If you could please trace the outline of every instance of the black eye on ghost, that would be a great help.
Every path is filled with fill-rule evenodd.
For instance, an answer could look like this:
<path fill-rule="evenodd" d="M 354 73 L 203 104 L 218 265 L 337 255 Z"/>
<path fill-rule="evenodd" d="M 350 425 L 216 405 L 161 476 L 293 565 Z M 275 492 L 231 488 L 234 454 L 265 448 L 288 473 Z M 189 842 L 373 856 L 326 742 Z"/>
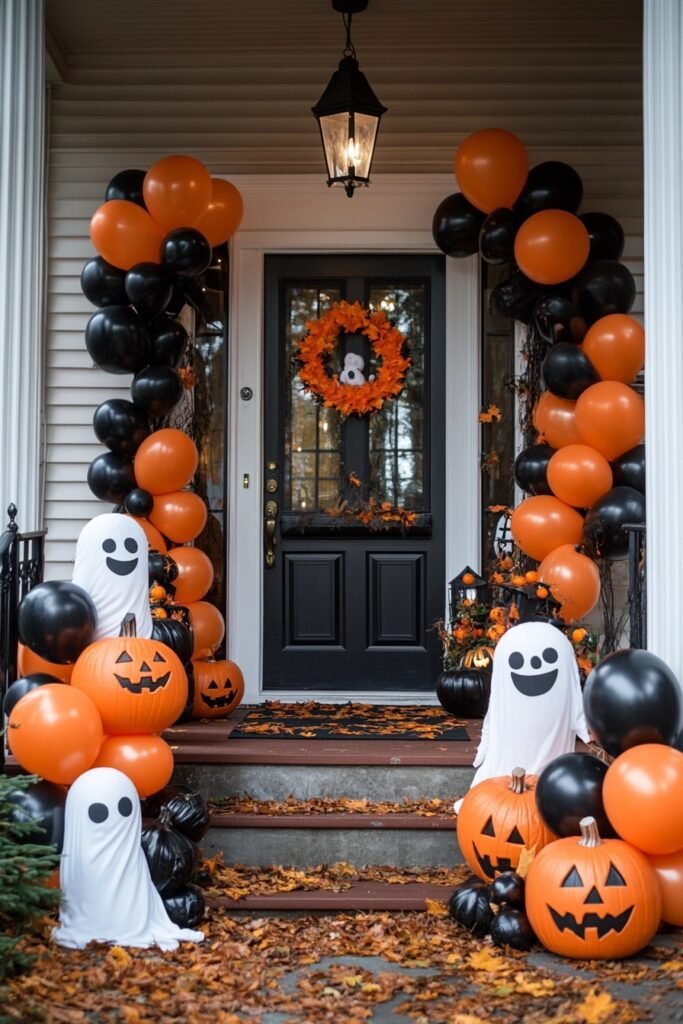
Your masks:
<path fill-rule="evenodd" d="M 525 657 L 520 651 L 513 651 L 507 660 L 511 670 L 511 678 L 517 690 L 524 695 L 530 697 L 543 695 L 551 689 L 557 678 L 557 669 L 552 669 L 541 672 L 537 671 L 548 665 L 554 665 L 558 659 L 558 653 L 556 649 L 549 647 L 544 649 L 540 657 L 535 654 L 530 657 L 528 666 L 533 672 L 521 674 L 520 670 L 525 667 Z"/>
<path fill-rule="evenodd" d="M 96 824 L 100 824 L 106 821 L 109 816 L 109 810 L 106 804 L 98 802 L 94 802 L 88 808 L 88 815 L 91 821 Z M 122 817 L 128 817 L 132 813 L 133 807 L 132 801 L 127 797 L 122 797 L 118 802 L 118 810 Z"/>
<path fill-rule="evenodd" d="M 108 556 L 105 560 L 108 568 L 117 575 L 124 576 L 128 575 L 133 572 L 139 562 L 137 557 L 125 561 Z M 116 541 L 112 538 L 106 538 L 102 544 L 102 548 L 107 555 L 110 556 L 116 551 L 117 545 Z M 123 546 L 129 554 L 135 554 L 138 549 L 138 542 L 133 538 L 127 537 L 123 542 Z"/>

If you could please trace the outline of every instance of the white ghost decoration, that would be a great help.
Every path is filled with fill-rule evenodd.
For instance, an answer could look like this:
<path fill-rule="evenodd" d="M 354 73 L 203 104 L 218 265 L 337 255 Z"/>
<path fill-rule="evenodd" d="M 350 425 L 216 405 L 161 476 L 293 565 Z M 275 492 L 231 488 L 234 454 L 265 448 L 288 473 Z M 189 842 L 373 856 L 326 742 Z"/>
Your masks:
<path fill-rule="evenodd" d="M 72 581 L 84 589 L 90 596 L 95 606 L 97 618 L 94 640 L 119 636 L 122 622 L 126 614 L 131 613 L 135 615 L 137 635 L 144 638 L 152 637 L 153 624 L 149 604 L 148 559 L 148 540 L 142 528 L 131 517 L 122 514 L 106 513 L 95 517 L 82 528 L 77 544 Z"/>
<path fill-rule="evenodd" d="M 493 662 L 490 704 L 483 724 L 481 741 L 474 762 L 477 769 L 471 786 L 491 777 L 510 775 L 515 766 L 523 768 L 527 774 L 537 774 L 556 757 L 574 751 L 577 737 L 589 742 L 590 736 L 584 713 L 577 663 L 573 647 L 565 635 L 553 624 L 542 622 L 524 622 L 509 629 L 496 645 Z M 457 813 L 462 800 L 454 804 Z"/>
<path fill-rule="evenodd" d="M 66 801 L 64 841 L 60 864 L 60 885 L 62 892 L 59 926 L 53 929 L 52 937 L 58 944 L 71 948 L 83 948 L 91 941 L 107 942 L 123 946 L 140 947 L 158 946 L 169 950 L 177 948 L 179 941 L 201 942 L 204 937 L 202 932 L 180 928 L 169 919 L 160 895 L 153 884 L 141 842 L 141 814 L 139 797 L 132 782 L 119 770 L 104 767 L 91 769 L 78 777 L 69 790 Z"/>

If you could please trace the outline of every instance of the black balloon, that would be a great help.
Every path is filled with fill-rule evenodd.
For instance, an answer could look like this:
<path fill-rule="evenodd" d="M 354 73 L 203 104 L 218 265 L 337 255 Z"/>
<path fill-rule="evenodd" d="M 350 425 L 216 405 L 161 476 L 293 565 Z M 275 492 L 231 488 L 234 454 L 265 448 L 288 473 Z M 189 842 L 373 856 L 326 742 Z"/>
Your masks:
<path fill-rule="evenodd" d="M 152 263 L 139 263 L 129 269 L 125 276 L 125 291 L 129 300 L 135 307 L 140 316 L 147 320 L 156 316 L 163 312 L 171 300 L 173 291 L 173 281 L 168 272 L 158 264 Z"/>
<path fill-rule="evenodd" d="M 135 488 L 136 484 L 133 466 L 133 462 L 128 458 L 113 452 L 106 452 L 96 457 L 90 464 L 87 474 L 87 483 L 93 493 L 98 499 L 115 504 L 121 504 L 129 492 Z"/>
<path fill-rule="evenodd" d="M 201 889 L 191 884 L 170 895 L 162 897 L 166 911 L 170 919 L 181 928 L 193 928 L 200 923 L 204 915 L 205 903 Z"/>
<path fill-rule="evenodd" d="M 204 235 L 192 228 L 178 228 L 167 234 L 162 242 L 161 251 L 161 261 L 170 273 L 183 277 L 193 277 L 203 272 L 210 265 L 212 253 L 211 247 Z"/>
<path fill-rule="evenodd" d="M 48 581 L 35 586 L 20 602 L 18 610 L 18 631 L 21 642 L 42 658 L 58 664 L 73 664 L 80 654 L 92 641 L 96 623 L 96 610 L 88 593 L 76 584 L 68 581 Z"/>
<path fill-rule="evenodd" d="M 490 935 L 493 943 L 498 946 L 509 947 L 522 951 L 528 950 L 534 945 L 536 938 L 527 917 L 521 910 L 510 907 L 505 907 L 491 920 Z"/>
<path fill-rule="evenodd" d="M 597 212 L 589 212 L 580 215 L 580 219 L 584 224 L 589 234 L 590 244 L 588 263 L 603 260 L 619 260 L 623 253 L 625 238 L 623 229 L 617 220 L 608 214 Z"/>
<path fill-rule="evenodd" d="M 583 541 L 590 556 L 595 558 L 604 557 L 615 559 L 625 558 L 628 554 L 629 542 L 629 533 L 624 528 L 625 524 L 641 524 L 645 522 L 646 507 L 644 494 L 629 486 L 618 486 L 613 488 L 596 501 L 588 511 L 584 522 Z"/>
<path fill-rule="evenodd" d="M 187 301 L 185 295 L 184 284 L 189 279 L 185 278 L 180 281 L 176 279 L 173 286 L 172 297 L 165 311 L 167 315 L 175 317 L 179 315 Z"/>
<path fill-rule="evenodd" d="M 177 564 L 169 555 L 151 549 L 148 556 L 149 578 L 150 587 L 155 582 L 167 588 L 178 578 L 179 572 Z"/>
<path fill-rule="evenodd" d="M 570 165 L 559 161 L 548 161 L 537 165 L 530 170 L 526 183 L 514 205 L 515 210 L 523 220 L 542 210 L 551 209 L 559 209 L 574 213 L 578 210 L 583 196 L 583 185 L 580 176 Z"/>
<path fill-rule="evenodd" d="M 633 488 L 645 495 L 646 471 L 646 465 L 645 444 L 640 444 L 621 455 L 611 463 L 613 475 L 613 482 L 615 486 L 625 486 Z"/>
<path fill-rule="evenodd" d="M 159 316 L 147 325 L 150 338 L 151 346 L 150 364 L 155 365 L 164 365 L 176 369 L 184 354 L 188 339 L 188 333 L 181 324 L 167 316 Z"/>
<path fill-rule="evenodd" d="M 605 762 L 590 754 L 575 752 L 561 755 L 549 763 L 538 776 L 535 795 L 539 812 L 546 825 L 559 837 L 581 835 L 580 822 L 583 817 L 592 816 L 597 822 L 601 837 L 611 837 L 615 835 L 604 808 L 602 796 L 602 786 L 608 766 Z"/>
<path fill-rule="evenodd" d="M 527 324 L 531 323 L 533 319 L 533 311 L 542 289 L 519 271 L 515 270 L 504 280 L 499 283 L 492 291 L 489 297 L 489 311 L 494 315 L 512 318 Z"/>
<path fill-rule="evenodd" d="M 154 504 L 154 498 L 151 493 L 141 488 L 134 488 L 125 497 L 123 502 L 125 511 L 131 515 L 139 517 L 145 517 L 151 512 Z"/>
<path fill-rule="evenodd" d="M 588 329 L 588 324 L 576 305 L 564 296 L 555 295 L 540 298 L 534 307 L 534 323 L 541 337 L 550 344 L 558 342 L 568 342 L 578 344 L 583 340 Z"/>
<path fill-rule="evenodd" d="M 677 735 L 680 709 L 680 693 L 679 684 L 673 672 L 662 659 L 648 651 L 639 649 L 624 649 L 606 656 L 589 674 L 584 691 L 584 709 L 590 729 L 603 748 L 614 757 L 636 745 L 655 743 L 673 745 Z"/>
<path fill-rule="evenodd" d="M 480 230 L 478 243 L 479 253 L 486 262 L 493 264 L 499 264 L 512 260 L 514 255 L 514 242 L 517 231 L 521 223 L 521 217 L 514 211 L 505 207 L 501 207 L 494 210 L 487 216 Z"/>
<path fill-rule="evenodd" d="M 7 798 L 12 807 L 8 813 L 9 820 L 15 823 L 33 823 L 37 826 L 36 830 L 26 834 L 23 841 L 30 844 L 55 846 L 61 854 L 63 844 L 66 790 L 62 787 L 46 780 L 39 780 L 24 788 L 12 791 Z"/>
<path fill-rule="evenodd" d="M 108 184 L 105 195 L 105 202 L 113 199 L 126 200 L 134 203 L 146 209 L 143 196 L 143 183 L 147 172 L 139 169 L 126 169 L 116 174 Z"/>
<path fill-rule="evenodd" d="M 86 262 L 81 273 L 81 288 L 86 298 L 94 305 L 100 307 L 115 305 L 126 305 L 128 301 L 125 288 L 125 272 L 104 260 L 100 255 Z"/>
<path fill-rule="evenodd" d="M 432 233 L 435 244 L 447 257 L 464 258 L 478 252 L 479 233 L 486 216 L 470 204 L 462 193 L 453 193 L 445 198 L 439 205 L 434 214 L 432 224 Z"/>
<path fill-rule="evenodd" d="M 549 391 L 559 397 L 575 401 L 586 389 L 600 380 L 599 375 L 588 358 L 580 347 L 570 342 L 558 342 L 548 350 L 542 365 L 542 372 L 545 383 Z"/>
<path fill-rule="evenodd" d="M 616 313 L 628 313 L 635 301 L 636 287 L 632 273 L 622 264 L 613 260 L 601 260 L 587 264 L 571 282 L 571 299 L 579 308 L 590 325 L 602 317 Z"/>
<path fill-rule="evenodd" d="M 194 841 L 199 841 L 208 830 L 210 818 L 209 808 L 205 799 L 199 792 L 182 785 L 168 785 L 148 799 L 144 806 L 145 814 L 153 816 L 160 814 L 163 807 L 168 812 L 172 825 L 175 829 Z"/>
<path fill-rule="evenodd" d="M 136 373 L 149 363 L 150 351 L 150 341 L 143 321 L 135 311 L 127 306 L 108 306 L 93 315 L 87 325 L 85 339 L 88 352 L 96 365 L 104 371 L 117 374 Z"/>
<path fill-rule="evenodd" d="M 9 716 L 11 712 L 21 698 L 34 689 L 49 683 L 58 683 L 62 682 L 56 677 L 45 673 L 35 673 L 27 676 L 18 678 L 8 687 L 3 700 L 2 708 L 4 715 Z"/>
<path fill-rule="evenodd" d="M 530 446 L 519 453 L 515 460 L 514 467 L 514 473 L 515 479 L 520 488 L 531 495 L 549 495 L 553 493 L 547 481 L 547 470 L 549 461 L 557 450 L 546 444 Z"/>
<path fill-rule="evenodd" d="M 150 434 L 151 430 L 145 411 L 126 399 L 110 399 L 98 405 L 93 418 L 93 429 L 98 440 L 112 451 L 124 456 L 132 456 L 145 438 Z"/>
<path fill-rule="evenodd" d="M 166 415 L 179 401 L 183 392 L 183 385 L 175 369 L 165 366 L 148 366 L 134 377 L 131 387 L 131 392 L 134 403 L 144 409 L 151 419 L 157 419 Z"/>

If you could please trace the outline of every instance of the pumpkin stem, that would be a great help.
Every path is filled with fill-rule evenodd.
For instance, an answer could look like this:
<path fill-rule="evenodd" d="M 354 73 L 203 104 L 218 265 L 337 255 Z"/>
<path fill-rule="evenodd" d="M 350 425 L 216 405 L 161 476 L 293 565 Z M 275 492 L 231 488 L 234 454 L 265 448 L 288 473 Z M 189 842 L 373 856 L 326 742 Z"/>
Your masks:
<path fill-rule="evenodd" d="M 129 612 L 125 615 L 121 625 L 119 636 L 127 638 L 134 638 L 137 636 L 136 627 L 136 619 L 134 614 Z"/>
<path fill-rule="evenodd" d="M 588 816 L 580 820 L 581 838 L 578 845 L 585 847 L 596 847 L 602 844 L 595 818 Z"/>
<path fill-rule="evenodd" d="M 523 794 L 528 788 L 526 784 L 526 774 L 525 769 L 519 767 L 512 769 L 511 776 L 511 780 L 509 789 L 516 794 Z"/>

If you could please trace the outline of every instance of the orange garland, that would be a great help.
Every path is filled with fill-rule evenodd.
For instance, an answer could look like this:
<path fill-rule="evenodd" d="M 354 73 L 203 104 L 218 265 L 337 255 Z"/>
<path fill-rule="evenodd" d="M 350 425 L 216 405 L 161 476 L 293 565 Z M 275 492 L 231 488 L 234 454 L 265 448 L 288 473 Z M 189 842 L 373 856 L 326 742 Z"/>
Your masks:
<path fill-rule="evenodd" d="M 410 365 L 410 359 L 402 355 L 405 336 L 391 325 L 382 311 L 369 312 L 357 302 L 352 304 L 342 301 L 335 304 L 319 319 L 305 323 L 309 332 L 299 347 L 298 356 L 300 363 L 299 376 L 307 392 L 311 392 L 322 401 L 325 407 L 334 408 L 344 415 L 365 415 L 381 408 L 386 400 L 399 394 L 402 389 L 406 373 Z M 359 385 L 342 384 L 338 375 L 331 376 L 326 372 L 325 357 L 335 348 L 340 331 L 348 334 L 362 333 L 369 339 L 374 353 L 381 361 L 376 378 Z"/>

